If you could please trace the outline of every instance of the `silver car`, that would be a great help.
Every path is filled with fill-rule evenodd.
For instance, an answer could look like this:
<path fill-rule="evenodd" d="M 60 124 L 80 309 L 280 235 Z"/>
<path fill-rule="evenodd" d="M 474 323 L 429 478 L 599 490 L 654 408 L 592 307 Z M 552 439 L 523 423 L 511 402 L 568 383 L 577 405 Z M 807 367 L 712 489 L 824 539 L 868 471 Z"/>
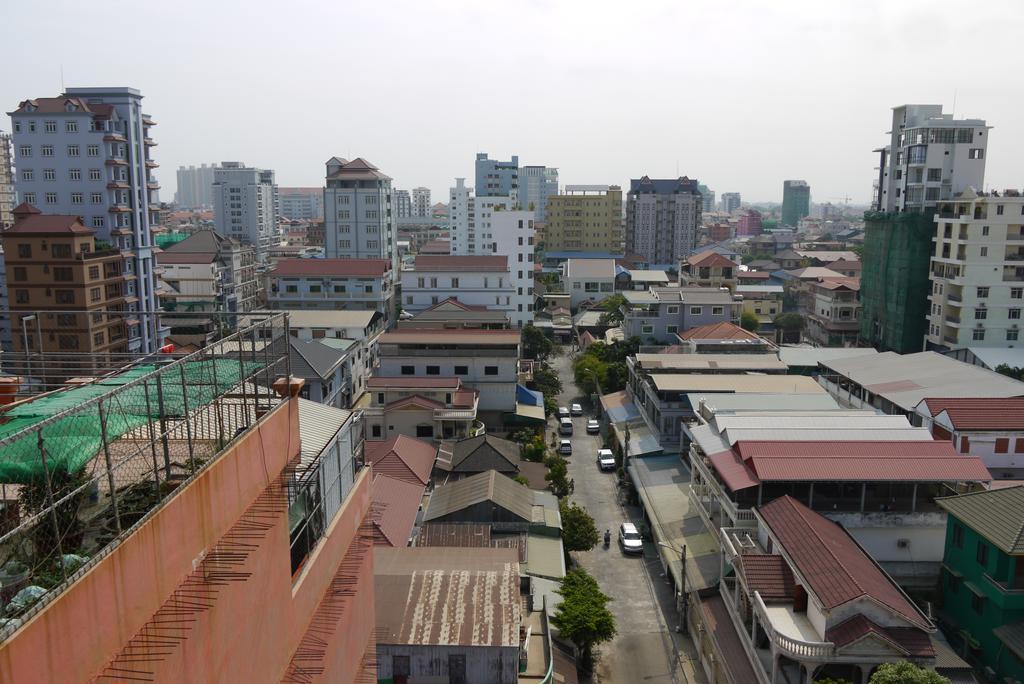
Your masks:
<path fill-rule="evenodd" d="M 634 524 L 630 522 L 625 522 L 620 525 L 619 532 L 619 542 L 624 553 L 631 554 L 643 554 L 643 548 L 642 537 Z"/>
<path fill-rule="evenodd" d="M 601 471 L 615 470 L 616 465 L 615 456 L 610 449 L 603 448 L 599 450 L 597 457 L 597 462 Z"/>

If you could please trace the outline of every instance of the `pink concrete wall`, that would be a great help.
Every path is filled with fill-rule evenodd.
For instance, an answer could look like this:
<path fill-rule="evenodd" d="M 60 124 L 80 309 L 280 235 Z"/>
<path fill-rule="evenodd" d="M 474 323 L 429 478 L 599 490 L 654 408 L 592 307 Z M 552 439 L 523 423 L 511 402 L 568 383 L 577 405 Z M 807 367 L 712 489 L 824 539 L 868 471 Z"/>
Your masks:
<path fill-rule="evenodd" d="M 210 550 L 299 451 L 297 406 L 295 399 L 273 412 L 112 553 L 0 647 L 0 682 L 76 682 L 95 677 L 193 570 L 193 560 Z M 369 506 L 369 468 L 359 475 L 353 492 L 293 587 L 286 513 L 267 531 L 241 570 L 252 573 L 248 580 L 221 587 L 212 609 L 200 614 L 186 638 L 155 666 L 158 681 L 275 681 L 284 673 L 296 647 Z M 353 631 L 352 641 L 367 641 L 373 629 L 372 555 L 365 584 L 369 598 L 369 619 L 338 626 Z M 348 652 L 334 667 L 351 673 L 363 654 Z"/>

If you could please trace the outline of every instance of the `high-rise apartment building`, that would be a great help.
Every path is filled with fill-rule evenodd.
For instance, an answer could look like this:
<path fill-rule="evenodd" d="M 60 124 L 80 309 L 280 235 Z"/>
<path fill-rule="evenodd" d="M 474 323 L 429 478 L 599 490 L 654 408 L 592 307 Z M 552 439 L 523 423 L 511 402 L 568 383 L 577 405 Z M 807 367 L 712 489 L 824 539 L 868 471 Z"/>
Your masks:
<path fill-rule="evenodd" d="M 126 282 L 124 309 L 150 313 L 128 318 L 128 351 L 155 351 L 164 335 L 152 313 L 157 310 L 152 233 L 160 227 L 158 183 L 152 173 L 158 165 L 150 156 L 155 143 L 149 134 L 155 123 L 142 109 L 142 94 L 136 89 L 124 87 L 108 88 L 69 88 L 59 97 L 23 100 L 11 114 L 17 173 L 14 184 L 21 201 L 38 207 L 44 213 L 81 216 L 86 227 L 96 230 L 96 238 L 121 251 Z"/>
<path fill-rule="evenodd" d="M 652 265 L 675 264 L 680 257 L 691 252 L 696 246 L 697 229 L 701 225 L 703 204 L 697 181 L 684 177 L 676 179 L 653 179 L 646 176 L 639 179 L 632 179 L 627 201 L 625 240 L 627 253 L 636 254 Z"/>
<path fill-rule="evenodd" d="M 714 212 L 717 208 L 716 201 L 716 193 L 712 190 L 703 184 L 699 184 L 698 188 L 702 196 L 702 210 L 705 214 Z"/>
<path fill-rule="evenodd" d="M 796 227 L 801 219 L 810 214 L 810 188 L 806 181 L 800 180 L 785 180 L 783 186 L 783 196 L 781 221 L 784 226 Z"/>
<path fill-rule="evenodd" d="M 324 219 L 323 188 L 317 187 L 279 187 L 278 191 L 279 201 L 279 214 L 281 218 L 296 220 L 319 221 Z"/>
<path fill-rule="evenodd" d="M 278 197 L 273 171 L 249 167 L 240 162 L 223 162 L 214 172 L 213 199 L 216 232 L 222 236 L 254 246 L 258 263 L 265 263 L 277 232 L 278 214 Z"/>
<path fill-rule="evenodd" d="M 476 243 L 475 200 L 472 188 L 465 185 L 465 178 L 456 178 L 456 185 L 450 188 L 450 201 L 448 209 L 448 218 L 449 234 L 451 243 L 450 250 L 452 255 L 466 255 L 476 253 Z"/>
<path fill-rule="evenodd" d="M 128 351 L 127 318 L 118 314 L 106 316 L 98 312 L 123 310 L 126 300 L 126 279 L 121 251 L 110 246 L 97 246 L 95 238 L 97 231 L 82 224 L 78 215 L 43 214 L 34 206 L 22 204 L 14 210 L 15 224 L 2 234 L 12 330 L 12 346 L 17 359 L 17 372 L 36 378 L 43 387 L 58 384 L 70 377 L 93 375 L 119 365 L 118 359 Z"/>
<path fill-rule="evenodd" d="M 477 197 L 494 196 L 510 197 L 514 202 L 518 200 L 519 190 L 519 163 L 518 156 L 513 155 L 509 161 L 490 160 L 487 153 L 478 153 L 475 162 L 475 192 Z"/>
<path fill-rule="evenodd" d="M 13 160 L 11 150 L 11 135 L 0 132 L 0 231 L 12 226 L 14 221 L 13 212 L 15 197 L 13 175 Z"/>
<path fill-rule="evenodd" d="M 727 213 L 730 213 L 739 209 L 741 205 L 741 194 L 737 192 L 728 192 L 722 194 L 722 210 Z"/>
<path fill-rule="evenodd" d="M 518 206 L 526 210 L 534 211 L 537 221 L 547 221 L 547 209 L 549 198 L 559 193 L 559 182 L 558 169 L 541 166 L 524 166 L 519 169 L 519 183 Z"/>
<path fill-rule="evenodd" d="M 392 199 L 392 179 L 362 157 L 350 161 L 334 156 L 326 164 L 325 215 L 325 254 L 327 258 L 388 259 L 392 264 L 392 270 L 397 272 L 398 265 Z"/>
<path fill-rule="evenodd" d="M 432 216 L 432 211 L 431 194 L 429 189 L 421 186 L 413 189 L 411 195 L 411 216 L 418 218 L 428 218 Z"/>
<path fill-rule="evenodd" d="M 620 186 L 592 185 L 566 185 L 564 194 L 549 197 L 547 207 L 547 221 L 544 228 L 545 251 L 549 253 L 555 252 L 572 251 L 613 254 L 622 253 L 623 246 L 622 223 L 622 192 Z"/>
<path fill-rule="evenodd" d="M 894 108 L 889 144 L 877 150 L 880 156 L 878 175 L 874 183 L 874 204 L 876 210 L 889 212 L 922 211 L 932 214 L 940 201 L 952 199 L 967 188 L 983 189 L 988 127 L 983 119 L 954 119 L 952 114 L 942 114 L 942 105 L 904 105 Z"/>
<path fill-rule="evenodd" d="M 213 208 L 213 194 L 214 172 L 218 164 L 203 164 L 199 166 L 178 167 L 176 174 L 177 182 L 177 191 L 175 195 L 175 203 L 179 208 L 188 209 Z"/>
<path fill-rule="evenodd" d="M 737 221 L 736 230 L 736 237 L 761 235 L 762 230 L 762 217 L 761 213 L 753 209 L 748 209 L 740 213 Z"/>
<path fill-rule="evenodd" d="M 409 219 L 412 215 L 412 203 L 410 191 L 401 189 L 393 189 L 393 205 L 395 214 L 397 219 Z"/>

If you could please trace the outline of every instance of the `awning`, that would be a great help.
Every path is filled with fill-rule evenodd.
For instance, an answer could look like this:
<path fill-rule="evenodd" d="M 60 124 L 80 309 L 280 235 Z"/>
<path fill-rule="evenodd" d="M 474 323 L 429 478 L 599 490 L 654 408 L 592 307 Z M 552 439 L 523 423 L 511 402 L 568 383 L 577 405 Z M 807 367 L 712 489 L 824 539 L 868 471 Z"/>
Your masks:
<path fill-rule="evenodd" d="M 515 414 L 509 414 L 510 421 L 519 424 L 545 423 L 546 419 L 543 405 L 539 406 L 535 406 L 517 402 Z"/>
<path fill-rule="evenodd" d="M 628 458 L 642 457 L 663 454 L 663 448 L 655 435 L 642 419 L 636 419 L 627 423 L 613 423 L 612 427 L 619 444 L 625 444 L 627 429 L 629 435 L 627 449 Z"/>
<path fill-rule="evenodd" d="M 708 458 L 714 469 L 729 489 L 734 492 L 757 486 L 761 483 L 748 469 L 742 459 L 734 451 L 730 450 L 710 455 Z"/>
<path fill-rule="evenodd" d="M 613 393 L 601 395 L 600 400 L 602 408 L 610 423 L 621 423 L 641 417 L 639 410 L 626 391 L 622 391 Z"/>

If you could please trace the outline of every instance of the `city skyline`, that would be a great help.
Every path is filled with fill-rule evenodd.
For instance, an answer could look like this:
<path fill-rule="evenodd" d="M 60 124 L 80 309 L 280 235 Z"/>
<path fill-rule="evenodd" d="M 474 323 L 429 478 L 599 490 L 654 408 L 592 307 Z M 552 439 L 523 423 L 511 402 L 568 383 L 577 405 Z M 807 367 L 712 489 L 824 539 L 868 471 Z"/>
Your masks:
<path fill-rule="evenodd" d="M 365 158 L 391 173 L 398 187 L 428 186 L 435 198 L 446 197 L 456 177 L 472 177 L 475 153 L 558 168 L 562 184 L 626 184 L 629 178 L 690 176 L 718 192 L 737 191 L 749 202 L 780 202 L 782 180 L 804 177 L 814 190 L 814 202 L 868 204 L 880 132 L 887 129 L 893 106 L 935 102 L 959 117 L 983 117 L 993 126 L 988 188 L 1014 187 L 1013 160 L 1024 155 L 1024 124 L 1016 114 L 1019 97 L 989 65 L 1012 64 L 1014 39 L 1024 14 L 1011 2 L 992 3 L 988 10 L 1000 19 L 961 27 L 932 3 L 834 5 L 737 3 L 724 8 L 706 2 L 684 10 L 663 2 L 640 14 L 613 13 L 610 6 L 536 3 L 517 9 L 518 21 L 496 21 L 490 10 L 468 3 L 323 6 L 300 2 L 270 22 L 257 19 L 266 9 L 257 7 L 248 20 L 234 2 L 203 8 L 204 23 L 197 25 L 188 1 L 171 17 L 149 6 L 125 5 L 119 42 L 99 41 L 84 55 L 70 42 L 28 43 L 29 32 L 14 33 L 10 45 L 34 58 L 0 76 L 6 111 L 12 111 L 23 97 L 53 97 L 65 86 L 131 86 L 146 94 L 145 107 L 161 116 L 161 200 L 172 199 L 177 167 L 224 159 L 254 159 L 277 172 L 282 186 L 321 185 L 323 163 L 332 156 Z M 8 8 L 14 26 L 48 25 L 52 36 L 99 26 L 100 17 L 84 6 L 61 2 Z M 487 75 L 513 63 L 518 50 L 475 61 L 493 45 L 514 38 L 536 53 L 541 67 L 526 86 L 513 88 Z M 314 66 L 344 42 L 349 54 L 375 54 L 373 69 L 339 71 L 326 81 Z M 231 64 L 239 41 L 264 46 L 260 70 L 228 73 L 215 64 Z M 372 74 L 409 71 L 408 55 L 416 55 L 413 73 L 432 74 L 398 90 Z M 911 53 L 919 63 L 944 64 L 942 69 L 922 70 L 910 80 L 891 67 Z M 698 21 L 701 27 L 684 44 L 671 40 L 681 22 Z M 972 59 L 948 62 L 950 40 Z M 188 34 L 203 51 L 182 50 L 177 37 Z M 665 79 L 683 79 L 676 93 L 664 88 Z M 120 59 L 125 50 L 147 57 L 136 61 Z M 444 75 L 457 66 L 459 77 L 449 84 Z M 391 31 L 392 40 L 377 44 L 382 31 Z M 570 33 L 558 30 L 568 22 L 580 28 Z"/>

